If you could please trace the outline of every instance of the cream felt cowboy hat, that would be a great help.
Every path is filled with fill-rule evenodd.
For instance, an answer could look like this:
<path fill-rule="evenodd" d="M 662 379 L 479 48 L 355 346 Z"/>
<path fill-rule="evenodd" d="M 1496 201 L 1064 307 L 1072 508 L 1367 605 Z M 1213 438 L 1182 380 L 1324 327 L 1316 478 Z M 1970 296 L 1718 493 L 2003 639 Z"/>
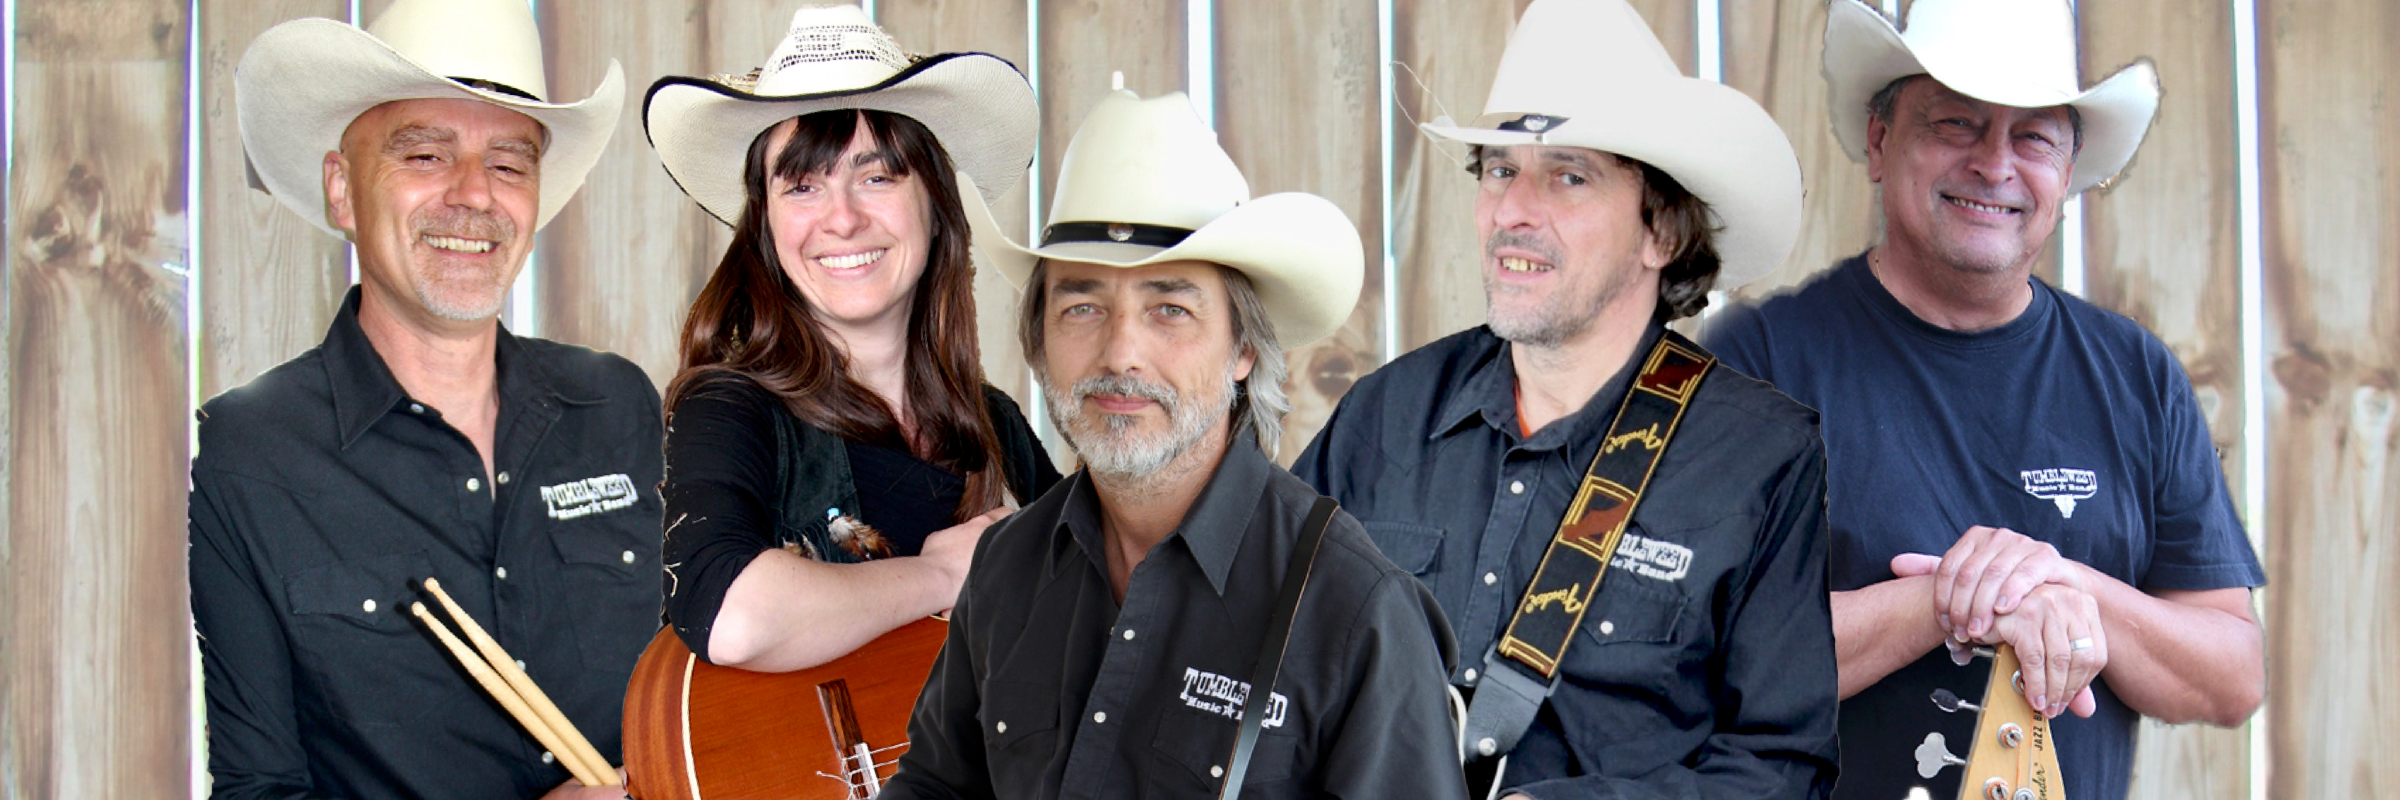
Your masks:
<path fill-rule="evenodd" d="M 1433 137 L 1484 146 L 1538 145 L 1589 148 L 1639 160 L 1667 173 L 1711 208 L 1719 225 L 1714 242 L 1722 263 L 1717 288 L 1735 288 L 1781 265 L 1796 242 L 1802 217 L 1802 183 L 1796 155 L 1779 125 L 1749 97 L 1720 83 L 1685 77 L 1641 17 L 1622 0 L 1535 0 L 1524 12 L 1505 49 L 1483 114 L 1468 126 L 1442 118 L 1421 127 Z"/>
<path fill-rule="evenodd" d="M 411 99 L 461 99 L 485 101 L 523 113 L 543 125 L 549 138 L 542 155 L 537 228 L 548 222 L 578 190 L 612 135 L 625 97 L 621 68 L 612 60 L 597 88 L 584 100 L 570 104 L 550 103 L 538 28 L 524 0 L 398 0 L 366 29 L 326 18 L 297 19 L 277 25 L 256 37 L 237 64 L 235 81 L 238 124 L 255 182 L 300 216 L 335 236 L 344 235 L 330 223 L 322 172 L 323 154 L 340 149 L 340 137 L 359 115 L 384 102 Z"/>
<path fill-rule="evenodd" d="M 1824 37 L 1824 71 L 1835 132 L 1852 159 L 1865 161 L 1870 98 L 1895 79 L 1925 73 L 1956 92 L 1987 102 L 2022 108 L 2073 106 L 2082 118 L 2082 140 L 2069 183 L 2070 194 L 2107 184 L 2127 166 L 2152 123 L 2161 94 L 2157 75 L 2148 59 L 2137 60 L 2087 90 L 2080 89 L 2074 12 L 2065 0 L 1919 0 L 1907 11 L 1905 32 L 1896 28 L 1880 12 L 1857 0 L 1832 0 Z"/>
<path fill-rule="evenodd" d="M 1038 107 L 1028 81 L 1008 61 L 982 52 L 909 56 L 856 5 L 803 7 L 794 14 L 789 31 L 762 67 L 748 75 L 707 78 L 668 76 L 651 85 L 642 113 L 648 138 L 673 180 L 709 213 L 729 225 L 737 224 L 745 203 L 744 171 L 750 145 L 762 132 L 787 119 L 826 110 L 855 109 L 888 111 L 914 119 L 932 132 L 957 169 L 986 197 L 996 198 L 1019 182 L 1031 162 L 1038 135 Z"/>
<path fill-rule="evenodd" d="M 1211 262 L 1240 271 L 1251 281 L 1274 327 L 1278 344 L 1291 350 L 1331 334 L 1348 318 L 1361 292 L 1366 264 L 1362 240 L 1354 223 L 1333 202 L 1309 193 L 1279 193 L 1253 199 L 1246 180 L 1180 91 L 1144 100 L 1121 88 L 1102 100 L 1077 130 L 1062 158 L 1048 224 L 1038 247 L 1021 247 L 1003 232 L 983 203 L 970 199 L 966 204 L 977 250 L 1022 291 L 1039 259 L 1065 260 L 1128 268 L 1175 261 Z"/>

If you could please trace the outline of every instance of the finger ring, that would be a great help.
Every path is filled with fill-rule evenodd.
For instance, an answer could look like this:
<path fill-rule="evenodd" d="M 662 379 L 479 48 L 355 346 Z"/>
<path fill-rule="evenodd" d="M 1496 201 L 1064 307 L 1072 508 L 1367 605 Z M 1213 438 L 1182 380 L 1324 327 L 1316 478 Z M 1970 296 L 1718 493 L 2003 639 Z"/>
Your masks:
<path fill-rule="evenodd" d="M 2090 649 L 2094 647 L 2096 642 L 2090 636 L 2073 640 L 2070 644 L 2070 651 L 2081 651 Z"/>

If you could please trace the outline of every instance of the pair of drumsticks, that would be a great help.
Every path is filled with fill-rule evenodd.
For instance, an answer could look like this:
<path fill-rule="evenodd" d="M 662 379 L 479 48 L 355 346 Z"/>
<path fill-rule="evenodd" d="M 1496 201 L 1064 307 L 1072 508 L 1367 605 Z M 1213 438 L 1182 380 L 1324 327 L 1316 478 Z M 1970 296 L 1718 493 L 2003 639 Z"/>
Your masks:
<path fill-rule="evenodd" d="M 420 602 L 412 602 L 411 611 L 426 623 L 473 678 L 558 760 L 579 783 L 588 786 L 621 786 L 617 773 L 506 652 L 442 590 L 435 579 L 427 578 L 423 585 L 438 600 L 474 644 L 472 651 Z"/>

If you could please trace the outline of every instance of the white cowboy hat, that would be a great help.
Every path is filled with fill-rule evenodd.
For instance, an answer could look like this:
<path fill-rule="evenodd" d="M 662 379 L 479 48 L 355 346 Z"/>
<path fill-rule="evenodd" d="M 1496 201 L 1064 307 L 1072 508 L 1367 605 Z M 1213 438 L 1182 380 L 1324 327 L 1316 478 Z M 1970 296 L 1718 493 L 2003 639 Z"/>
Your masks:
<path fill-rule="evenodd" d="M 1038 106 L 1028 81 L 1006 60 L 984 53 L 949 53 L 918 57 L 908 55 L 856 5 L 802 7 L 794 14 L 789 32 L 761 68 L 747 75 L 706 78 L 667 76 L 649 89 L 642 118 L 651 144 L 677 185 L 712 215 L 729 225 L 737 224 L 747 198 L 743 181 L 749 147 L 760 133 L 789 118 L 827 110 L 858 109 L 887 111 L 914 119 L 932 132 L 959 171 L 970 177 L 974 189 L 994 199 L 1018 183 L 1030 164 L 1038 136 Z"/>
<path fill-rule="evenodd" d="M 1527 7 L 1505 49 L 1483 114 L 1468 126 L 1442 118 L 1422 126 L 1430 136 L 1483 146 L 1541 145 L 1588 148 L 1639 160 L 1668 174 L 1712 209 L 1719 227 L 1713 240 L 1722 264 L 1716 287 L 1730 289 L 1770 272 L 1785 260 L 1797 239 L 1802 217 L 1802 180 L 1792 145 L 1774 120 L 1749 97 L 1720 83 L 1685 77 L 1641 17 L 1622 0 L 1536 0 Z"/>
<path fill-rule="evenodd" d="M 613 133 L 625 95 L 620 67 L 613 59 L 593 95 L 573 104 L 550 103 L 539 33 L 529 5 L 521 0 L 398 0 L 365 30 L 333 19 L 309 18 L 282 23 L 257 36 L 236 66 L 236 102 L 241 136 L 256 182 L 293 211 L 330 234 L 344 235 L 330 223 L 323 182 L 323 154 L 340 149 L 341 136 L 359 115 L 385 102 L 410 99 L 461 99 L 485 101 L 523 113 L 540 123 L 549 135 L 542 156 L 537 230 L 558 212 L 582 184 Z"/>
<path fill-rule="evenodd" d="M 1071 140 L 1061 160 L 1055 194 L 1042 243 L 1029 249 L 1008 238 L 981 201 L 966 202 L 976 249 L 1022 291 L 1040 258 L 1129 268 L 1174 261 L 1207 261 L 1240 271 L 1252 282 L 1283 348 L 1294 349 L 1329 335 L 1349 317 L 1363 286 L 1365 258 L 1362 240 L 1354 223 L 1331 201 L 1307 193 L 1280 193 L 1252 199 L 1246 180 L 1180 91 L 1144 100 L 1120 88 L 1097 104 Z"/>
<path fill-rule="evenodd" d="M 2087 90 L 2079 89 L 2077 40 L 2072 8 L 2062 0 L 1918 0 L 1907 12 L 1905 33 L 1873 8 L 1856 0 L 1833 0 L 1826 24 L 1824 70 L 1835 131 L 1851 159 L 1865 161 L 1870 98 L 1894 80 L 1925 73 L 1956 92 L 1987 102 L 2022 108 L 2072 106 L 2082 118 L 2082 139 L 2068 187 L 2071 194 L 2106 184 L 2127 166 L 2151 124 L 2161 95 L 2155 70 L 2147 59 L 2139 59 Z"/>

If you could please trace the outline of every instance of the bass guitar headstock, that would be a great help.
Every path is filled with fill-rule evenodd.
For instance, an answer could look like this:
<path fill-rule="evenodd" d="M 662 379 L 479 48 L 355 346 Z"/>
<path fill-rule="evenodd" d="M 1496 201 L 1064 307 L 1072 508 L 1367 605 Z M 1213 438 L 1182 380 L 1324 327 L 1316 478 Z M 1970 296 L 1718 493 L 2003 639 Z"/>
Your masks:
<path fill-rule="evenodd" d="M 1992 661 L 1991 679 L 1986 683 L 1981 704 L 1968 702 L 1949 689 L 1936 689 L 1930 701 L 1945 713 L 1971 712 L 1978 718 L 1966 758 L 1953 754 L 1941 732 L 1929 733 L 1915 751 L 1919 777 L 1931 780 L 1943 770 L 1954 766 L 1963 768 L 1958 800 L 2066 800 L 2048 720 L 2034 710 L 2024 695 L 2019 661 L 2012 647 L 2003 644 L 1995 648 L 1976 647 L 1966 655 Z"/>

